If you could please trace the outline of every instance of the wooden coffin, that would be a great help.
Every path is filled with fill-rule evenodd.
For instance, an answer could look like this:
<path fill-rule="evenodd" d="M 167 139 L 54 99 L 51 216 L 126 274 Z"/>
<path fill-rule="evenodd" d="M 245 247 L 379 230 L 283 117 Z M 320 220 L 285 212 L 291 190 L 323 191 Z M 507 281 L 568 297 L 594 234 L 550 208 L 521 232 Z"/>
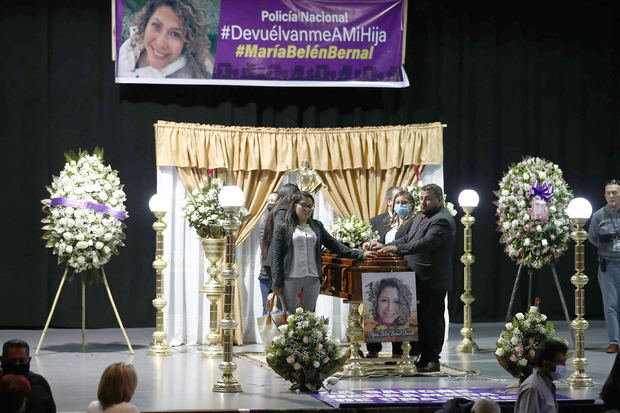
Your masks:
<path fill-rule="evenodd" d="M 328 252 L 323 254 L 322 259 L 322 266 L 323 278 L 321 288 L 321 294 L 342 298 L 346 301 L 354 301 L 361 302 L 363 299 L 361 274 L 369 272 L 399 272 L 410 271 L 405 261 L 397 254 L 389 254 L 375 259 L 364 261 L 360 261 L 353 259 L 343 258 L 339 258 L 335 255 Z"/>

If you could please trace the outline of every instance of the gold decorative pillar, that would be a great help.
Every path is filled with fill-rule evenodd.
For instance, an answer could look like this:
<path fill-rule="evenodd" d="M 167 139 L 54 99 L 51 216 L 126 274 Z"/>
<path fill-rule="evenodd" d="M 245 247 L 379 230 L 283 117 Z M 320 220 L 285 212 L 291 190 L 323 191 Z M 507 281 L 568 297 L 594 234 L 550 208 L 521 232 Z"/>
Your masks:
<path fill-rule="evenodd" d="M 402 358 L 397 363 L 395 371 L 398 374 L 405 376 L 411 376 L 417 374 L 417 369 L 415 365 L 413 357 L 411 357 L 410 352 L 411 349 L 410 340 L 404 341 L 402 346 L 403 352 Z"/>
<path fill-rule="evenodd" d="M 221 270 L 217 264 L 223 256 L 226 248 L 226 238 L 205 238 L 201 239 L 206 258 L 209 260 L 210 265 L 207 269 L 207 273 L 210 278 L 204 283 L 200 289 L 200 293 L 205 294 L 210 303 L 210 318 L 209 322 L 210 330 L 207 337 L 209 343 L 207 347 L 202 353 L 202 358 L 218 358 L 222 356 L 223 350 L 221 343 L 221 335 L 218 328 L 218 307 L 217 303 L 224 292 L 224 287 L 218 278 Z"/>
<path fill-rule="evenodd" d="M 575 367 L 575 372 L 568 377 L 566 381 L 572 387 L 588 387 L 594 384 L 592 378 L 585 372 L 585 368 L 588 364 L 588 360 L 585 356 L 585 348 L 584 331 L 589 327 L 589 323 L 582 317 L 585 315 L 585 293 L 584 288 L 590 279 L 582 272 L 585 269 L 583 241 L 587 239 L 588 235 L 586 231 L 582 228 L 589 218 L 591 214 L 591 206 L 588 201 L 582 198 L 577 198 L 571 201 L 567 209 L 567 213 L 572 220 L 577 229 L 571 233 L 571 237 L 575 242 L 575 273 L 571 278 L 571 283 L 576 287 L 575 292 L 575 310 L 576 318 L 571 322 L 571 326 L 575 331 L 575 354 L 571 364 Z"/>
<path fill-rule="evenodd" d="M 233 315 L 234 282 L 239 277 L 235 261 L 235 247 L 236 231 L 242 226 L 237 214 L 244 203 L 244 195 L 241 189 L 235 186 L 224 186 L 221 190 L 219 196 L 219 202 L 226 214 L 226 218 L 220 221 L 226 233 L 226 243 L 225 266 L 222 272 L 222 277 L 225 282 L 224 305 L 224 316 L 220 323 L 223 333 L 223 358 L 218 367 L 223 373 L 222 377 L 213 385 L 213 391 L 226 393 L 241 392 L 243 388 L 233 375 L 237 367 L 233 360 L 233 332 L 238 324 Z"/>
<path fill-rule="evenodd" d="M 475 258 L 472 252 L 472 234 L 471 227 L 475 222 L 475 218 L 470 214 L 478 203 L 478 196 L 476 192 L 472 190 L 463 190 L 459 196 L 459 203 L 466 214 L 461 218 L 461 222 L 464 226 L 464 253 L 460 259 L 464 266 L 464 293 L 460 296 L 461 300 L 464 304 L 464 317 L 463 328 L 459 331 L 463 337 L 462 341 L 456 347 L 456 352 L 469 353 L 474 353 L 478 351 L 479 347 L 472 338 L 473 334 L 471 304 L 476 300 L 471 293 L 472 284 L 471 279 L 471 265 L 475 262 Z"/>
<path fill-rule="evenodd" d="M 147 354 L 153 356 L 158 355 L 162 355 L 166 356 L 171 355 L 170 349 L 165 345 L 164 341 L 167 337 L 167 333 L 164 330 L 163 309 L 167 304 L 167 300 L 164 298 L 163 271 L 166 268 L 167 264 L 163 256 L 164 252 L 163 237 L 163 232 L 167 226 L 163 221 L 166 212 L 155 210 L 151 207 L 153 213 L 158 220 L 152 226 L 156 233 L 156 246 L 155 259 L 152 264 L 156 272 L 156 298 L 151 302 L 156 310 L 156 330 L 152 335 L 154 339 Z"/>

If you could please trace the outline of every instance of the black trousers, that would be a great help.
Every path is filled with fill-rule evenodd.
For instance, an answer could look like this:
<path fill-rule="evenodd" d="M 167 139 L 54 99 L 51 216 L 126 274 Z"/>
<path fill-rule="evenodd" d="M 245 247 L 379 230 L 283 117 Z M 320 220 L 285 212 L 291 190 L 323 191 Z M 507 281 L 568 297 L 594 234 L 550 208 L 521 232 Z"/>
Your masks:
<path fill-rule="evenodd" d="M 428 284 L 417 279 L 416 282 L 416 295 L 419 302 L 417 307 L 419 340 L 411 343 L 412 347 L 410 354 L 420 354 L 422 362 L 436 361 L 439 360 L 444 341 L 445 331 L 445 322 L 444 318 L 446 290 L 438 290 L 431 288 Z M 382 343 L 367 343 L 367 348 L 369 352 L 379 352 L 382 347 Z M 402 342 L 392 342 L 393 354 L 396 355 L 402 354 Z"/>

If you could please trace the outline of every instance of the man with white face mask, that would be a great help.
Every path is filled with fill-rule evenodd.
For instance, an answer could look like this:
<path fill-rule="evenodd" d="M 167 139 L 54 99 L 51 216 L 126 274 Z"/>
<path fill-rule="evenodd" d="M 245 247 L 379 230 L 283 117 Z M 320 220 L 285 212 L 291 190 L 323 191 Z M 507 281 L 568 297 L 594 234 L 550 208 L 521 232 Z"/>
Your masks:
<path fill-rule="evenodd" d="M 514 411 L 517 413 L 550 413 L 558 411 L 558 406 L 556 400 L 556 391 L 553 381 L 563 379 L 566 375 L 566 353 L 568 349 L 564 343 L 556 340 L 546 340 L 540 344 L 536 351 L 535 367 L 531 375 L 520 384 Z"/>

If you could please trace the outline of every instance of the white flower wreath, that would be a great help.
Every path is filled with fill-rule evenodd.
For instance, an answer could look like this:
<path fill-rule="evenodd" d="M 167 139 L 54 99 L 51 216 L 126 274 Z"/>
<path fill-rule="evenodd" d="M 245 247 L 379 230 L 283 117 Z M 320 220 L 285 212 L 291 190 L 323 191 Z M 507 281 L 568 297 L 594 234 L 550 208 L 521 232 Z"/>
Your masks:
<path fill-rule="evenodd" d="M 568 241 L 573 225 L 565 211 L 572 196 L 572 192 L 564 180 L 561 169 L 555 164 L 537 157 L 528 157 L 517 164 L 512 166 L 499 183 L 497 207 L 498 225 L 497 230 L 502 233 L 500 243 L 506 244 L 505 251 L 517 264 L 521 264 L 537 269 L 558 259 L 568 249 Z"/>
<path fill-rule="evenodd" d="M 337 218 L 332 225 L 327 225 L 327 231 L 336 239 L 352 248 L 361 247 L 363 243 L 367 242 L 378 237 L 377 231 L 373 231 L 370 224 L 362 219 L 354 215 L 344 218 Z"/>
<path fill-rule="evenodd" d="M 65 262 L 74 273 L 98 269 L 108 262 L 113 254 L 118 254 L 118 247 L 124 246 L 122 241 L 125 237 L 123 220 L 128 216 L 124 204 L 126 197 L 116 171 L 109 166 L 103 164 L 103 149 L 96 148 L 90 156 L 87 151 L 69 152 L 65 154 L 66 164 L 58 177 L 53 177 L 52 186 L 47 188 L 51 198 L 42 200 L 46 216 L 43 220 L 44 239 L 48 240 L 45 246 L 53 249 L 53 253 L 58 255 L 59 263 Z"/>

